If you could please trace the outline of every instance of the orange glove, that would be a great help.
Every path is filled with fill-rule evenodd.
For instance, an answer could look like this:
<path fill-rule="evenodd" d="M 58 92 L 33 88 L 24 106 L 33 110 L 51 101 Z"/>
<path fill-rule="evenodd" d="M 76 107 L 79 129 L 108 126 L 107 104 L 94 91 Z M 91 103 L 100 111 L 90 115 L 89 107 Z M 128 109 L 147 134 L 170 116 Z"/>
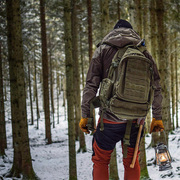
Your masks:
<path fill-rule="evenodd" d="M 164 126 L 162 120 L 157 120 L 154 118 L 153 117 L 151 124 L 150 131 L 150 135 L 152 132 L 156 132 L 161 131 L 161 133 L 164 129 Z"/>
<path fill-rule="evenodd" d="M 81 130 L 87 134 L 91 133 L 90 132 L 87 127 L 86 124 L 87 126 L 88 118 L 81 118 L 80 123 L 79 121 L 79 126 Z"/>

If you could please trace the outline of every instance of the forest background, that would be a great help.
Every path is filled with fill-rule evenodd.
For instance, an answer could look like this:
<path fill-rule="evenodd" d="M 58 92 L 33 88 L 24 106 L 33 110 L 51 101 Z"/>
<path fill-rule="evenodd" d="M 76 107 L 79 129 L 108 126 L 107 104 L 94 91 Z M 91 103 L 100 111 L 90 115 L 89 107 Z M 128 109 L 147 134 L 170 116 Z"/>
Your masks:
<path fill-rule="evenodd" d="M 148 132 L 152 117 L 150 112 L 146 121 L 146 133 L 141 142 L 140 148 L 142 153 L 140 155 L 141 175 L 141 179 L 149 179 L 151 171 L 146 165 L 153 166 L 154 160 L 153 158 L 147 163 L 146 151 L 151 151 L 160 138 L 169 144 L 170 140 L 176 144 L 174 159 L 174 173 L 170 172 L 159 177 L 164 178 L 170 177 L 176 179 L 180 177 L 180 167 L 178 166 L 179 144 L 180 139 L 178 135 L 179 129 L 179 71 L 180 19 L 180 0 L 129 0 L 125 1 L 119 0 L 89 0 L 85 1 L 81 0 L 54 0 L 50 1 L 40 0 L 0 0 L 0 37 L 0 155 L 1 159 L 0 164 L 0 175 L 11 178 L 14 177 L 22 179 L 45 179 L 34 170 L 33 161 L 31 153 L 34 147 L 44 146 L 51 149 L 55 148 L 53 144 L 59 144 L 59 151 L 63 150 L 64 137 L 68 139 L 67 144 L 68 148 L 65 155 L 68 155 L 68 166 L 57 175 L 56 171 L 53 171 L 58 177 L 53 176 L 52 180 L 59 179 L 91 179 L 91 174 L 85 178 L 81 177 L 82 171 L 77 170 L 78 162 L 76 156 L 85 158 L 90 143 L 90 138 L 85 136 L 79 129 L 78 124 L 81 117 L 81 93 L 85 84 L 86 74 L 94 51 L 96 46 L 109 31 L 112 30 L 115 24 L 120 18 L 128 20 L 145 41 L 148 50 L 156 61 L 161 78 L 162 93 L 164 98 L 162 103 L 163 107 L 162 112 L 165 129 L 165 135 L 153 133 L 151 137 Z M 114 150 L 110 167 L 110 175 L 111 179 L 119 179 L 118 171 L 120 163 L 117 160 L 119 156 Z M 63 171 L 67 172 L 66 178 L 62 177 Z M 59 129 L 61 137 L 58 137 Z M 80 167 L 84 172 L 85 168 Z M 9 171 L 6 167 L 10 167 Z"/>

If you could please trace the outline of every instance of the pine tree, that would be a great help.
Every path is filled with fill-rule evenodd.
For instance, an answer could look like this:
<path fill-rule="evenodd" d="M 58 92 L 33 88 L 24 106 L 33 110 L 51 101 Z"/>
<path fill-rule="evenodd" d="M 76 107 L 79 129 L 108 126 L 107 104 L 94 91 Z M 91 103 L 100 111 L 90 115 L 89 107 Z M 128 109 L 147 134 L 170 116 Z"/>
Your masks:
<path fill-rule="evenodd" d="M 71 0 L 72 9 L 71 18 L 71 24 L 72 42 L 72 51 L 73 67 L 74 65 L 73 71 L 73 75 L 74 81 L 73 79 L 74 100 L 75 118 L 75 139 L 78 140 L 79 132 L 79 121 L 81 117 L 80 114 L 80 83 L 79 78 L 80 80 L 79 72 L 79 68 L 78 51 L 78 27 L 77 10 L 77 1 L 75 0 Z"/>
<path fill-rule="evenodd" d="M 35 124 L 34 123 L 33 109 L 32 95 L 31 88 L 31 73 L 30 64 L 30 60 L 28 60 L 28 77 L 29 91 L 30 104 L 31 114 L 31 125 Z"/>
<path fill-rule="evenodd" d="M 92 51 L 92 47 L 93 43 L 92 45 L 93 40 L 92 35 L 92 9 L 91 0 L 87 0 L 87 7 L 88 17 L 87 15 L 88 21 L 88 36 L 89 50 L 89 63 L 91 61 L 92 57 L 93 49 Z"/>
<path fill-rule="evenodd" d="M 39 129 L 39 120 L 40 116 L 39 109 L 39 101 L 38 98 L 39 100 L 38 96 L 37 83 L 37 72 L 36 68 L 37 70 L 36 64 L 36 60 L 34 57 L 34 94 L 36 101 L 36 109 L 37 123 L 37 129 Z"/>
<path fill-rule="evenodd" d="M 47 142 L 48 144 L 52 143 L 51 134 L 50 116 L 49 103 L 49 80 L 48 75 L 49 77 L 48 61 L 47 46 L 46 29 L 45 12 L 45 2 L 44 0 L 40 0 L 40 12 L 41 28 L 41 32 L 42 50 L 42 61 L 43 79 L 43 92 L 44 104 L 45 122 L 45 130 Z"/>
<path fill-rule="evenodd" d="M 65 56 L 66 76 L 66 83 L 67 101 L 67 105 L 68 123 L 68 127 L 69 147 L 69 180 L 75 180 L 77 179 L 76 164 L 76 160 L 75 141 L 75 135 L 74 116 L 74 107 L 73 86 L 73 67 L 72 50 L 72 46 L 71 23 L 71 4 L 70 0 L 64 0 L 64 28 L 65 52 Z"/>
<path fill-rule="evenodd" d="M 175 53 L 173 53 L 174 50 L 172 49 L 175 49 L 175 43 L 170 42 L 170 40 L 174 38 L 173 35 L 173 33 L 170 33 L 169 42 L 169 44 L 172 44 L 169 49 L 170 49 L 170 53 L 169 51 L 170 57 L 170 66 L 171 72 L 170 70 L 171 76 L 171 105 L 172 109 L 171 107 L 172 111 L 171 116 L 172 121 L 170 122 L 169 122 L 171 127 L 172 127 L 172 130 L 175 130 L 174 124 L 175 125 L 174 119 L 175 111 L 175 55 L 174 57 Z M 172 126 L 171 125 L 172 123 Z"/>
<path fill-rule="evenodd" d="M 148 15 L 147 8 L 148 10 L 148 4 L 146 0 L 134 0 L 135 5 L 136 23 L 136 30 L 139 34 L 141 38 L 144 37 L 147 43 L 148 41 L 149 43 L 148 34 L 148 17 L 147 19 Z M 141 172 L 141 176 L 140 179 L 148 179 L 149 177 L 146 163 L 146 159 L 145 142 L 145 137 L 144 135 L 141 139 L 141 141 L 139 147 L 141 153 L 140 154 L 139 159 Z M 142 9 L 142 4 L 144 5 Z M 143 18 L 142 16 L 143 13 Z"/>
<path fill-rule="evenodd" d="M 7 147 L 6 132 L 5 119 L 5 115 L 4 100 L 3 84 L 3 78 L 2 63 L 1 48 L 1 42 L 0 45 L 0 156 L 4 156 L 5 154 L 5 148 Z"/>
<path fill-rule="evenodd" d="M 9 71 L 10 75 L 11 107 L 11 114 L 12 122 L 13 138 L 14 156 L 12 169 L 10 171 L 6 176 L 11 177 L 15 177 L 20 178 L 22 173 L 23 179 L 34 179 L 34 180 L 38 179 L 33 170 L 31 157 L 29 144 L 28 133 L 27 121 L 26 106 L 25 80 L 23 54 L 22 37 L 22 33 L 20 5 L 20 0 L 6 0 L 7 18 L 8 42 L 8 51 Z"/>
<path fill-rule="evenodd" d="M 53 122 L 52 120 L 53 128 L 55 128 L 55 123 L 54 112 L 55 114 L 54 105 L 54 80 L 53 65 L 52 50 L 52 45 L 51 40 L 52 42 L 51 35 L 49 35 L 49 44 L 48 42 L 49 50 L 49 61 L 50 77 L 50 89 L 51 105 L 51 113 L 53 117 Z"/>
<path fill-rule="evenodd" d="M 134 15 L 135 19 L 135 26 L 134 27 L 141 37 L 142 35 L 142 7 L 141 0 L 134 0 L 135 10 L 135 17 Z"/>
<path fill-rule="evenodd" d="M 120 0 L 118 0 L 117 5 L 117 20 L 119 20 L 121 16 L 120 17 L 121 13 L 120 4 Z"/>
<path fill-rule="evenodd" d="M 146 161 L 146 156 L 145 141 L 145 135 L 141 138 L 140 147 L 139 146 L 140 152 L 139 161 L 141 172 L 140 179 L 142 180 L 146 180 L 144 179 L 148 180 L 149 178 L 149 177 Z"/>
<path fill-rule="evenodd" d="M 109 14 L 109 0 L 100 0 L 100 4 L 101 16 L 101 36 L 102 38 L 108 33 L 110 29 Z"/>
<path fill-rule="evenodd" d="M 176 128 L 180 127 L 179 126 L 179 118 L 178 120 L 179 114 L 179 109 L 178 111 L 179 107 L 179 102 L 178 104 L 179 100 L 178 94 L 179 90 L 178 87 L 179 89 L 179 85 L 178 82 L 179 84 L 178 79 L 178 60 L 177 53 L 178 55 L 177 50 L 178 50 L 177 47 L 178 47 L 177 42 L 177 32 L 174 33 L 175 45 L 175 57 L 174 55 L 175 59 L 175 74 L 176 88 Z"/>
<path fill-rule="evenodd" d="M 151 41 L 151 54 L 155 61 L 158 67 L 157 51 L 157 27 L 156 12 L 156 4 L 155 0 L 150 0 L 150 29 L 151 39 L 150 37 Z"/>
<path fill-rule="evenodd" d="M 72 0 L 72 54 L 74 67 L 73 71 L 74 75 L 74 95 L 74 99 L 75 117 L 75 123 L 76 135 L 76 139 L 78 139 L 78 136 L 80 141 L 79 140 L 80 146 L 79 151 L 87 152 L 86 151 L 86 147 L 84 134 L 79 128 L 79 122 L 81 118 L 81 104 L 80 87 L 80 77 L 79 66 L 78 49 L 79 51 L 78 46 L 78 23 L 79 25 L 78 19 L 77 4 L 77 0 Z"/>
<path fill-rule="evenodd" d="M 161 83 L 163 99 L 162 104 L 162 119 L 165 127 L 166 137 L 166 141 L 168 144 L 168 133 L 171 128 L 172 127 L 168 127 L 168 121 L 171 120 L 170 113 L 170 77 L 169 68 L 170 68 L 168 55 L 167 54 L 167 34 L 166 36 L 167 30 L 165 26 L 165 15 L 164 4 L 164 0 L 156 0 L 156 7 L 157 5 L 156 12 L 157 21 L 158 39 L 158 55 L 159 67 L 159 71 L 161 79 Z"/>

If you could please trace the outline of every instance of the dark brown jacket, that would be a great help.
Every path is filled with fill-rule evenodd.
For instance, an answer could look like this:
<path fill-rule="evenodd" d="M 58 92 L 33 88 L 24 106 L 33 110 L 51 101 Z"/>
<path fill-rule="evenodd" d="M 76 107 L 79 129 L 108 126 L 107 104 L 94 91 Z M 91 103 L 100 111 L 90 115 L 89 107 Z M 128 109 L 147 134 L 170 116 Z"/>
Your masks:
<path fill-rule="evenodd" d="M 100 84 L 102 80 L 103 79 L 107 77 L 109 68 L 113 57 L 118 49 L 115 47 L 123 47 L 131 44 L 136 45 L 140 42 L 141 38 L 139 36 L 133 29 L 127 28 L 119 28 L 113 30 L 107 35 L 104 38 L 101 43 L 102 45 L 99 46 L 95 51 L 92 59 L 90 65 L 88 72 L 86 81 L 86 85 L 83 92 L 82 105 L 82 117 L 86 118 L 90 116 L 90 105 L 89 103 L 91 99 L 95 97 L 99 88 Z M 162 98 L 160 82 L 160 77 L 155 62 L 152 57 L 148 52 L 149 51 L 145 51 L 144 53 L 146 57 L 150 59 L 153 63 L 154 73 L 154 78 L 155 82 L 154 82 L 156 87 L 154 95 L 154 100 L 152 105 L 152 109 L 153 117 L 157 119 L 162 119 L 161 113 L 162 105 L 161 107 Z M 104 117 L 104 118 L 109 120 L 112 121 L 123 121 L 119 119 L 116 116 L 109 112 L 105 112 Z M 113 45 L 114 46 L 103 44 L 103 42 L 107 42 Z"/>

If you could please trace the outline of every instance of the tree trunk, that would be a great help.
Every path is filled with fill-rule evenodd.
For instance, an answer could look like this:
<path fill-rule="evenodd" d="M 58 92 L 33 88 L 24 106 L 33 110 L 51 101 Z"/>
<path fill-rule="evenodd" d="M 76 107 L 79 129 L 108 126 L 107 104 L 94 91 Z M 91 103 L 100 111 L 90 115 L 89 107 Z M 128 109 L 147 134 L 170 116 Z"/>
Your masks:
<path fill-rule="evenodd" d="M 53 65 L 52 54 L 51 39 L 49 34 L 49 53 L 50 67 L 50 89 L 51 103 L 51 111 L 53 118 L 53 123 L 52 121 L 53 127 L 54 128 L 55 128 L 55 124 L 54 113 L 54 92 L 53 94 L 54 90 L 53 80 L 54 82 L 53 78 L 54 80 L 53 76 L 54 78 L 53 69 Z"/>
<path fill-rule="evenodd" d="M 67 99 L 66 90 L 66 77 L 63 77 L 62 83 L 63 91 L 63 106 L 66 106 L 66 97 Z"/>
<path fill-rule="evenodd" d="M 34 123 L 33 110 L 33 105 L 32 98 L 31 85 L 31 77 L 30 66 L 30 62 L 28 59 L 28 76 L 29 90 L 30 103 L 31 115 L 31 125 L 35 124 Z"/>
<path fill-rule="evenodd" d="M 60 92 L 59 88 L 60 90 L 60 82 L 58 70 L 58 64 L 56 61 L 56 88 L 57 102 L 57 124 L 59 124 L 59 97 L 60 93 L 58 92 Z"/>
<path fill-rule="evenodd" d="M 63 93 L 63 101 L 64 111 L 65 121 L 67 119 L 66 116 L 66 100 L 67 96 L 66 89 L 66 77 L 64 76 L 62 81 Z"/>
<path fill-rule="evenodd" d="M 144 131 L 145 133 L 146 134 L 150 132 L 150 128 L 152 117 L 152 109 L 150 109 L 148 113 L 146 118 L 145 129 Z"/>
<path fill-rule="evenodd" d="M 117 5 L 117 20 L 120 20 L 121 11 L 120 6 L 120 0 L 118 0 Z"/>
<path fill-rule="evenodd" d="M 159 63 L 157 55 L 158 51 L 157 38 L 157 25 L 156 10 L 156 2 L 155 0 L 151 0 L 150 3 L 150 32 L 151 36 L 150 34 L 151 38 L 150 37 L 151 41 L 151 54 L 155 61 L 157 65 L 157 66 L 159 70 Z"/>
<path fill-rule="evenodd" d="M 32 165 L 32 161 L 30 151 L 28 135 L 27 115 L 26 104 L 25 81 L 23 53 L 22 38 L 22 34 L 20 4 L 20 0 L 6 0 L 7 18 L 8 42 L 8 57 L 9 65 L 10 81 L 11 103 L 11 111 L 12 125 L 13 141 L 14 153 L 13 166 L 9 174 L 6 175 L 9 177 L 15 177 L 20 178 L 21 175 L 23 175 L 23 180 L 28 179 L 34 179 L 34 180 L 38 179 L 34 172 Z"/>
<path fill-rule="evenodd" d="M 144 9 L 142 9 L 142 4 L 141 6 L 142 1 L 140 0 L 134 0 L 135 6 L 136 13 L 135 11 L 136 17 L 136 25 L 137 31 L 141 37 L 147 38 L 147 42 L 149 40 L 147 36 L 148 32 L 148 25 L 146 21 L 147 21 L 148 14 L 144 11 L 147 11 L 148 7 L 147 1 L 145 0 L 143 0 Z M 146 162 L 146 158 L 145 143 L 145 137 L 143 137 L 141 141 L 140 146 L 139 148 L 141 153 L 140 153 L 139 157 L 141 172 L 141 179 L 144 178 L 149 178 Z M 144 19 L 143 19 L 142 18 L 142 13 L 145 16 Z M 141 21 L 143 20 L 144 20 L 145 21 Z M 150 115 L 149 113 L 148 115 Z"/>
<path fill-rule="evenodd" d="M 92 57 L 93 50 L 92 49 L 92 44 L 93 40 L 92 35 L 92 11 L 91 0 L 87 0 L 87 6 L 88 18 L 87 16 L 88 20 L 88 36 L 89 50 L 89 63 L 91 61 Z"/>
<path fill-rule="evenodd" d="M 101 37 L 102 35 L 101 39 L 108 33 L 110 29 L 110 25 L 108 24 L 110 24 L 109 19 L 109 0 L 100 0 L 101 16 Z"/>
<path fill-rule="evenodd" d="M 151 147 L 155 147 L 158 143 L 160 138 L 160 136 L 159 132 L 153 132 L 151 136 L 152 136 L 151 143 Z"/>
<path fill-rule="evenodd" d="M 142 20 L 143 23 L 142 24 L 143 36 L 142 36 L 145 40 L 147 49 L 148 49 L 149 52 L 151 48 L 150 44 L 151 46 L 150 42 L 151 42 L 150 38 L 149 34 L 150 36 L 150 28 L 149 17 L 148 19 L 149 15 L 149 5 L 148 0 L 142 0 L 142 5 L 143 3 L 142 10 L 142 15 L 143 13 Z"/>
<path fill-rule="evenodd" d="M 149 176 L 146 163 L 146 157 L 145 142 L 145 137 L 144 135 L 141 139 L 140 145 L 139 150 L 140 148 L 139 164 L 140 164 L 141 174 L 140 179 L 142 180 L 149 179 Z"/>
<path fill-rule="evenodd" d="M 78 140 L 79 132 L 79 121 L 81 117 L 80 114 L 80 82 L 79 69 L 78 52 L 78 34 L 77 27 L 78 29 L 77 8 L 77 1 L 75 0 L 71 0 L 72 9 L 71 18 L 71 24 L 72 42 L 72 50 L 73 68 L 73 85 L 74 99 L 73 103 L 74 101 L 75 119 L 75 139 Z"/>
<path fill-rule="evenodd" d="M 86 147 L 84 134 L 79 128 L 79 122 L 81 118 L 81 107 L 80 82 L 79 64 L 78 53 L 78 29 L 77 8 L 77 0 L 73 0 L 72 3 L 72 44 L 73 46 L 72 50 L 73 54 L 72 54 L 74 62 L 74 89 L 75 111 L 75 115 L 76 121 L 75 119 L 76 129 L 76 138 L 77 140 L 79 135 L 80 141 L 80 146 L 79 151 L 87 152 L 86 151 Z M 92 31 L 91 32 L 91 37 L 92 35 Z M 91 29 L 92 30 L 92 26 Z M 92 39 L 91 40 L 92 42 Z M 92 49 L 91 50 L 92 52 Z"/>
<path fill-rule="evenodd" d="M 5 80 L 3 87 L 4 85 L 4 100 L 6 103 L 7 99 L 7 86 L 6 88 L 7 82 Z"/>
<path fill-rule="evenodd" d="M 134 2 L 134 0 L 132 1 L 130 1 L 129 6 L 129 15 L 130 21 L 134 29 L 136 29 L 136 12 Z"/>
<path fill-rule="evenodd" d="M 48 78 L 49 74 L 48 63 L 47 46 L 46 31 L 45 11 L 45 2 L 44 0 L 40 0 L 40 15 L 41 29 L 41 33 L 42 51 L 42 61 L 43 79 L 43 93 L 44 103 L 45 121 L 45 131 L 47 142 L 48 144 L 52 143 L 51 134 L 51 125 L 50 118 L 49 101 L 49 82 Z"/>
<path fill-rule="evenodd" d="M 37 122 L 37 129 L 39 129 L 39 120 L 40 116 L 39 109 L 38 97 L 37 84 L 37 79 L 36 75 L 37 77 L 36 68 L 37 68 L 36 65 L 36 60 L 34 56 L 34 79 L 35 87 L 34 85 L 35 91 L 36 104 L 36 108 Z"/>
<path fill-rule="evenodd" d="M 82 76 L 81 80 L 82 82 L 81 83 L 84 89 L 85 83 L 84 70 L 84 61 L 83 52 L 82 45 L 83 47 L 82 42 L 82 29 L 80 26 L 80 56 L 81 64 L 80 62 L 81 68 L 81 76 Z"/>
<path fill-rule="evenodd" d="M 70 0 L 64 0 L 64 30 L 65 50 L 65 56 L 66 74 L 67 98 L 68 118 L 68 127 L 69 147 L 69 179 L 71 180 L 75 180 L 77 179 L 76 162 L 75 140 L 75 135 L 74 116 L 74 110 L 73 105 L 74 105 L 73 101 L 74 99 L 73 94 L 74 96 L 73 89 L 73 69 L 72 50 L 72 46 L 71 41 L 72 43 L 71 30 L 71 5 L 70 7 L 71 3 Z"/>
<path fill-rule="evenodd" d="M 157 27 L 156 10 L 156 2 L 155 0 L 151 0 L 150 3 L 150 25 L 151 47 L 151 54 L 155 61 L 157 65 L 157 67 L 159 67 L 159 63 L 157 57 Z M 152 136 L 151 141 L 151 147 L 155 147 L 158 141 L 159 137 L 159 133 L 152 133 L 151 136 Z"/>
<path fill-rule="evenodd" d="M 111 155 L 110 166 L 110 179 L 113 180 L 119 180 L 118 172 L 117 161 L 116 152 L 116 148 L 115 146 L 114 150 Z"/>
<path fill-rule="evenodd" d="M 7 148 L 6 132 L 5 120 L 5 116 L 4 101 L 3 85 L 3 78 L 2 63 L 1 48 L 1 42 L 0 45 L 0 156 L 4 156 L 5 154 L 5 148 Z"/>
<path fill-rule="evenodd" d="M 161 80 L 162 93 L 163 97 L 162 106 L 162 119 L 165 127 L 166 137 L 166 141 L 168 144 L 168 134 L 171 127 L 168 127 L 168 121 L 171 119 L 170 114 L 170 84 L 169 77 L 170 79 L 169 66 L 169 59 L 167 53 L 167 49 L 168 45 L 167 44 L 167 40 L 166 29 L 164 19 L 165 17 L 164 4 L 163 0 L 156 0 L 156 4 L 157 8 L 156 11 L 157 20 L 158 38 L 158 55 L 159 65 L 159 69 Z"/>
<path fill-rule="evenodd" d="M 157 56 L 156 54 L 157 42 L 157 26 L 156 15 L 155 6 L 156 8 L 155 4 L 155 0 L 150 0 L 150 32 L 151 36 L 150 34 L 151 38 L 150 37 L 151 41 L 151 54 L 152 56 L 155 60 L 158 66 Z"/>
<path fill-rule="evenodd" d="M 177 32 L 174 33 L 175 45 L 175 72 L 176 86 L 176 128 L 180 127 L 179 126 L 178 117 L 179 109 L 178 111 L 179 105 L 178 104 L 179 100 L 179 96 L 178 95 L 179 90 L 178 87 L 179 89 L 179 85 L 178 82 L 179 84 L 178 77 L 178 69 L 179 65 L 178 67 L 178 63 L 177 52 L 178 50 L 177 46 L 178 48 L 177 41 Z"/>
<path fill-rule="evenodd" d="M 142 9 L 141 0 L 134 0 L 135 10 L 135 18 L 136 18 L 134 30 L 135 29 L 138 33 L 142 38 Z"/>
<path fill-rule="evenodd" d="M 173 52 L 175 48 L 174 42 L 170 47 L 170 64 L 171 72 L 170 70 L 171 76 L 171 108 L 172 112 L 171 110 L 172 114 L 171 112 L 172 116 L 171 114 L 172 123 L 171 121 L 172 125 L 172 130 L 175 130 L 175 125 L 174 127 L 175 121 L 174 123 L 175 108 L 175 77 L 174 79 L 175 75 L 174 77 L 175 72 L 174 69 L 175 71 L 174 57 L 175 53 L 173 53 Z M 170 39 L 172 40 L 174 38 L 173 35 L 174 34 L 169 35 L 171 36 Z M 170 43 L 171 45 L 171 42 Z"/>
<path fill-rule="evenodd" d="M 8 101 L 7 100 L 7 96 L 8 92 L 7 94 L 7 88 L 9 80 L 8 79 L 8 83 L 6 79 L 4 79 L 3 82 L 3 86 L 4 92 L 3 90 L 4 96 L 4 102 Z M 2 53 L 1 54 L 2 65 L 2 69 L 5 69 L 8 65 L 7 66 L 8 63 L 7 58 L 2 55 L 4 54 Z M 8 73 L 7 71 L 3 71 L 4 75 L 4 77 L 6 77 Z M 1 44 L 0 43 L 1 49 L 1 50 L 3 53 L 3 51 Z M 5 58 L 4 62 L 2 59 L 4 59 Z"/>

